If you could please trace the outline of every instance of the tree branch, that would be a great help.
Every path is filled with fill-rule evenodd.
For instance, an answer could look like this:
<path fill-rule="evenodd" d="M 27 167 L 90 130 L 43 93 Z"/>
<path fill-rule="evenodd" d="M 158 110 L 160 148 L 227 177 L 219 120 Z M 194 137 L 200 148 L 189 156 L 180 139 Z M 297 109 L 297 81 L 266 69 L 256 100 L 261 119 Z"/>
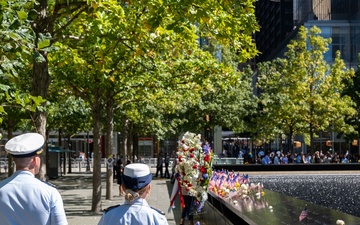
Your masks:
<path fill-rule="evenodd" d="M 63 26 L 61 26 L 59 30 L 54 31 L 54 37 L 56 36 L 64 30 L 76 19 L 86 10 L 88 9 L 87 4 L 85 8 L 84 6 L 86 5 L 82 4 L 80 4 L 75 8 L 71 9 L 70 12 L 68 11 L 65 12 L 67 13 L 63 13 L 55 14 L 55 19 L 61 17 L 61 15 L 68 14 L 70 14 L 77 11 L 78 11 L 71 19 L 67 21 L 67 23 Z"/>

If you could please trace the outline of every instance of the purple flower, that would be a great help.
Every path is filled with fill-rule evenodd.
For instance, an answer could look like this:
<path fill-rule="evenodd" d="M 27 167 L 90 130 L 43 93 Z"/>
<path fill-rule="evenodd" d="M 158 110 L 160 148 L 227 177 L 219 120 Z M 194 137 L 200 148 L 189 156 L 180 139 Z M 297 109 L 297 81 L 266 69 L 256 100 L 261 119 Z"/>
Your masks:
<path fill-rule="evenodd" d="M 206 145 L 203 146 L 203 150 L 205 154 L 209 154 L 210 150 L 210 146 L 206 144 Z"/>

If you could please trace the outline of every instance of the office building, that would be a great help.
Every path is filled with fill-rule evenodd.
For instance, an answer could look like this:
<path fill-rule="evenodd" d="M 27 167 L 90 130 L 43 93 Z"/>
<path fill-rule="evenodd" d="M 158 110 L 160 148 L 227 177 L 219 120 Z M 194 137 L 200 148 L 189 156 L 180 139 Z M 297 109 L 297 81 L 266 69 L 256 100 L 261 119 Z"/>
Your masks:
<path fill-rule="evenodd" d="M 306 27 L 318 26 L 322 31 L 322 36 L 333 39 L 329 47 L 329 50 L 326 56 L 326 60 L 331 63 L 333 61 L 336 51 L 340 49 L 341 55 L 347 66 L 355 68 L 358 64 L 358 55 L 360 51 L 360 1 L 356 0 L 260 0 L 255 3 L 255 11 L 258 22 L 261 28 L 259 32 L 255 34 L 255 39 L 258 49 L 262 53 L 255 59 L 255 63 L 270 60 L 281 56 L 286 51 L 286 47 L 289 42 L 296 37 L 299 27 L 303 25 Z"/>

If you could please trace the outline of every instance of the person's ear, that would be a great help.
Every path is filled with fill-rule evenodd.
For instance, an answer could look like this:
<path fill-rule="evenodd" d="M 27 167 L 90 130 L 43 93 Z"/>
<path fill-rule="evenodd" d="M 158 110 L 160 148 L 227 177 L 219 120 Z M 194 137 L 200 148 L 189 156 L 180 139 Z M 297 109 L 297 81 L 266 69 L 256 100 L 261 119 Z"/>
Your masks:
<path fill-rule="evenodd" d="M 33 156 L 35 157 L 32 157 L 29 167 L 29 169 L 31 169 L 35 168 L 35 167 L 37 164 L 36 158 L 38 157 Z"/>

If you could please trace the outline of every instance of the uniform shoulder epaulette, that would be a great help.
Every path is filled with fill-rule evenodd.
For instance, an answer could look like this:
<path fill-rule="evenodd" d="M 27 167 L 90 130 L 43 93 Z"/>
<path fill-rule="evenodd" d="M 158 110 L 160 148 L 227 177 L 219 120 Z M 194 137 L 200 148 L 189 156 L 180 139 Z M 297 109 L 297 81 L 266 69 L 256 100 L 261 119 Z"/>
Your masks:
<path fill-rule="evenodd" d="M 51 187 L 55 188 L 57 187 L 53 184 L 49 182 L 41 180 L 41 181 Z"/>
<path fill-rule="evenodd" d="M 166 214 L 162 211 L 153 207 L 149 207 L 152 209 L 159 213 L 159 214 L 164 215 Z"/>
<path fill-rule="evenodd" d="M 105 213 L 111 210 L 120 206 L 120 204 L 112 206 L 111 206 L 103 210 Z"/>

